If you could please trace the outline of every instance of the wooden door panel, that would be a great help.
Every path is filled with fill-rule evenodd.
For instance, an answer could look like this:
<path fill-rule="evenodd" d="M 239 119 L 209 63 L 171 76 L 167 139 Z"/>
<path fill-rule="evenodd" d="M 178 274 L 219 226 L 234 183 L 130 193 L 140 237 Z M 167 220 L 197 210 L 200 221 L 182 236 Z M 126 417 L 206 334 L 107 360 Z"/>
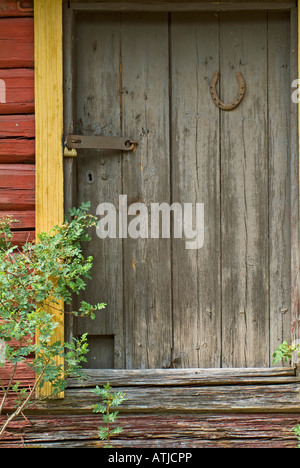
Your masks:
<path fill-rule="evenodd" d="M 121 129 L 120 116 L 120 99 L 121 93 L 119 67 L 120 46 L 119 33 L 119 15 L 107 13 L 103 14 L 99 13 L 94 15 L 84 14 L 78 16 L 76 35 L 76 73 L 77 77 L 76 110 L 76 133 L 90 135 L 120 136 Z M 102 348 L 101 341 L 114 343 L 106 337 L 115 335 L 115 367 L 124 367 L 123 336 L 119 333 L 122 329 L 123 311 L 123 290 L 122 241 L 118 238 L 105 241 L 98 239 L 95 229 L 91 232 L 92 240 L 85 248 L 85 253 L 94 257 L 94 266 L 91 273 L 93 278 L 82 297 L 90 302 L 107 302 L 107 308 L 98 315 L 98 319 L 94 321 L 84 319 L 78 320 L 77 334 L 87 332 L 93 336 L 93 347 L 96 347 L 96 335 Z M 103 202 L 108 202 L 118 206 L 118 197 L 122 192 L 121 153 L 112 151 L 82 150 L 78 152 L 78 200 L 83 201 L 91 201 L 93 214 L 96 214 L 97 206 Z"/>
<path fill-rule="evenodd" d="M 90 333 L 93 355 L 88 364 L 97 367 L 113 366 L 117 368 L 212 367 L 269 367 L 274 348 L 290 334 L 290 179 L 289 175 L 290 133 L 289 112 L 290 62 L 289 14 L 263 11 L 259 12 L 187 13 L 78 13 L 76 23 L 76 133 L 86 135 L 127 136 L 140 141 L 136 152 L 85 150 L 78 151 L 78 202 L 91 200 L 93 214 L 101 202 L 113 203 L 118 213 L 119 195 L 127 195 L 127 207 L 135 203 L 143 203 L 149 211 L 149 238 L 151 234 L 151 203 L 179 203 L 184 211 L 184 203 L 204 203 L 205 215 L 204 247 L 197 250 L 186 250 L 186 238 L 174 239 L 172 227 L 171 239 L 131 238 L 99 239 L 95 231 L 85 251 L 94 257 L 93 278 L 82 298 L 92 302 L 107 302 L 107 310 L 100 312 L 96 321 L 78 320 L 75 334 Z M 229 102 L 236 97 L 238 89 L 235 73 L 241 72 L 246 82 L 246 94 L 241 104 L 231 112 L 220 111 L 210 98 L 209 83 L 215 71 L 220 71 L 218 92 L 222 101 Z"/>
<path fill-rule="evenodd" d="M 209 90 L 210 79 L 219 66 L 219 19 L 214 13 L 200 14 L 191 13 L 185 14 L 172 14 L 171 38 L 172 66 L 172 201 L 182 203 L 205 203 L 205 231 L 204 248 L 197 250 L 186 250 L 185 239 L 174 239 L 172 260 L 173 274 L 173 301 L 174 349 L 173 366 L 178 367 L 219 367 L 221 363 L 221 309 L 220 294 L 221 290 L 220 213 L 220 190 L 219 111 L 212 102 Z"/>
<path fill-rule="evenodd" d="M 122 63 L 122 111 L 123 133 L 139 140 L 139 147 L 135 153 L 123 154 L 123 192 L 128 198 L 128 205 L 139 202 L 145 204 L 150 215 L 152 203 L 170 202 L 169 96 L 169 52 L 168 13 L 142 14 L 122 14 Z M 170 366 L 172 354 L 172 312 L 171 289 L 171 239 L 133 239 L 129 238 L 123 241 L 124 264 L 124 304 L 126 368 L 153 368 Z"/>
<path fill-rule="evenodd" d="M 285 340 L 290 342 L 291 330 L 291 210 L 291 182 L 290 175 L 291 171 L 290 112 L 291 103 L 290 96 L 290 49 L 289 45 L 290 33 L 290 21 L 289 14 L 271 12 L 269 16 L 268 33 L 268 94 L 269 116 L 269 245 L 269 277 L 270 341 L 270 354 Z"/>
<path fill-rule="evenodd" d="M 267 91 L 268 66 L 267 13 L 254 12 L 247 15 L 229 14 L 222 14 L 220 20 L 221 65 L 222 75 L 220 81 L 222 99 L 226 102 L 232 100 L 237 94 L 236 72 L 241 71 L 246 81 L 246 96 L 238 108 L 232 112 L 221 112 L 221 175 L 222 195 L 221 199 L 222 239 L 222 328 L 223 343 L 222 358 L 224 367 L 247 367 L 255 365 L 267 366 L 269 362 L 269 344 L 267 338 L 269 333 L 268 276 L 268 99 Z"/>

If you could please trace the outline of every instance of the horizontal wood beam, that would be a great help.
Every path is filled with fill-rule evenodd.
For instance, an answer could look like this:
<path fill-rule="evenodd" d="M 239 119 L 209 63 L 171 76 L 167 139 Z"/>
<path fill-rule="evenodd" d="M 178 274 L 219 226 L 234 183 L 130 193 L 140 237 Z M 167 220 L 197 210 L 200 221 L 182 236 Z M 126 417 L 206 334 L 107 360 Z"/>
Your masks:
<path fill-rule="evenodd" d="M 189 11 L 225 11 L 268 10 L 290 10 L 296 6 L 296 2 L 271 2 L 246 2 L 242 3 L 230 2 L 198 2 L 176 3 L 172 2 L 154 3 L 141 3 L 129 2 L 125 3 L 117 2 L 99 2 L 88 3 L 81 2 L 77 3 L 71 3 L 70 8 L 77 11 L 160 11 L 176 12 Z"/>
<path fill-rule="evenodd" d="M 80 382 L 73 379 L 69 379 L 68 384 L 68 388 L 77 387 L 94 387 L 97 385 L 101 386 L 109 382 L 113 386 L 156 386 L 213 385 L 224 385 L 238 383 L 264 383 L 279 382 L 278 378 L 282 382 L 295 381 L 295 369 L 291 368 L 253 368 L 231 369 L 227 369 L 159 369 L 125 370 L 117 369 L 93 370 L 95 369 L 84 370 L 85 380 Z"/>
<path fill-rule="evenodd" d="M 205 412 L 226 413 L 300 413 L 299 396 L 300 384 L 298 381 L 294 383 L 263 385 L 233 385 L 198 387 L 144 387 L 118 387 L 118 391 L 125 392 L 127 400 L 118 408 L 121 413 L 178 413 L 201 413 Z M 75 389 L 66 389 L 64 400 L 52 401 L 39 400 L 27 410 L 28 414 L 33 413 L 70 414 L 90 413 L 92 406 L 99 402 L 99 398 L 93 394 L 92 389 Z"/>

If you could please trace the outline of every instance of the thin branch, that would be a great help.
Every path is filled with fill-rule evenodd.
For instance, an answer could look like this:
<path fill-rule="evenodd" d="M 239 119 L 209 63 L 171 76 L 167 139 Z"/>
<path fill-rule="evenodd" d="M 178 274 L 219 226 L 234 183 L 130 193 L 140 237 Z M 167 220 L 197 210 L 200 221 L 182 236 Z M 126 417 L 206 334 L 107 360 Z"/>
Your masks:
<path fill-rule="evenodd" d="M 2 414 L 3 408 L 9 392 L 15 375 L 16 373 L 17 367 L 17 363 L 15 363 L 13 369 L 11 377 L 9 382 L 6 388 L 5 390 L 4 388 L 4 393 L 0 406 L 0 415 Z M 2 382 L 1 385 L 2 389 L 3 388 L 2 386 Z"/>

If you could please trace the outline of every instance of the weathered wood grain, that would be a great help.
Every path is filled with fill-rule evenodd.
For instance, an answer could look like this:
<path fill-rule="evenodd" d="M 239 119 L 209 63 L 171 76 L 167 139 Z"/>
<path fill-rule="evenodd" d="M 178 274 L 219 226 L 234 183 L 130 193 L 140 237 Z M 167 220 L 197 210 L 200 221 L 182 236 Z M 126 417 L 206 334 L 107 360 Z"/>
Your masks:
<path fill-rule="evenodd" d="M 222 238 L 222 359 L 224 367 L 269 366 L 269 324 L 269 264 L 268 251 L 269 247 L 268 176 L 268 99 L 265 91 L 268 82 L 267 55 L 267 13 L 254 12 L 245 14 L 231 13 L 223 13 L 220 17 L 221 70 L 220 83 L 220 94 L 222 101 L 229 102 L 236 96 L 237 88 L 235 73 L 241 71 L 246 81 L 246 93 L 243 101 L 233 112 L 221 112 L 221 183 L 222 197 L 221 204 Z"/>
<path fill-rule="evenodd" d="M 283 415 L 270 414 L 266 415 L 259 414 L 249 415 L 204 414 L 206 415 L 136 415 L 120 415 L 118 421 L 123 428 L 123 432 L 117 439 L 113 438 L 113 447 L 118 448 L 149 448 L 159 447 L 190 448 L 194 447 L 213 448 L 297 448 L 297 442 L 292 430 L 299 420 L 299 414 Z M 41 416 L 30 416 L 28 420 L 22 419 L 12 423 L 0 442 L 0 448 L 10 448 L 35 445 L 47 448 L 101 448 L 103 444 L 98 437 L 99 415 L 71 416 L 56 416 L 45 415 Z"/>
<path fill-rule="evenodd" d="M 0 211 L 8 211 L 34 210 L 35 202 L 35 167 L 31 165 L 14 165 L 9 164 L 5 165 L 0 165 Z"/>
<path fill-rule="evenodd" d="M 274 412 L 288 413 L 295 412 L 300 413 L 300 384 L 296 383 L 265 385 L 235 385 L 200 387 L 167 387 L 163 388 L 155 387 L 118 387 L 118 391 L 125 391 L 127 399 L 120 408 L 120 413 L 174 413 L 178 414 L 183 413 L 219 412 L 250 413 L 259 412 L 263 413 Z M 40 401 L 28 410 L 28 414 L 47 411 L 53 414 L 85 413 L 89 413 L 97 400 L 90 389 L 66 389 L 65 399 L 60 401 Z"/>
<path fill-rule="evenodd" d="M 2 83 L 4 98 L 2 102 L 0 102 L 0 114 L 29 114 L 34 112 L 34 71 L 30 69 L 17 69 L 13 70 L 0 70 L 0 79 Z"/>
<path fill-rule="evenodd" d="M 34 62 L 34 41 L 33 22 L 33 18 L 0 18 L 0 68 L 33 68 Z"/>
<path fill-rule="evenodd" d="M 0 165 L 0 184 L 1 188 L 6 188 L 15 187 L 15 189 L 26 189 L 31 190 L 34 188 L 35 180 L 35 167 L 32 165 L 10 164 L 6 164 L 4 165 Z"/>
<path fill-rule="evenodd" d="M 168 17 L 166 13 L 159 14 L 131 13 L 122 15 L 122 127 L 124 135 L 131 135 L 139 141 L 137 151 L 123 156 L 123 193 L 128 196 L 128 206 L 138 202 L 144 203 L 150 213 L 152 203 L 170 203 L 169 83 L 168 24 Z M 152 224 L 148 224 L 148 238 L 128 238 L 124 240 L 124 299 L 126 368 L 150 368 L 169 367 L 172 359 L 172 308 L 171 285 L 171 240 L 167 238 L 151 239 Z M 128 223 L 134 218 L 128 215 Z M 141 211 L 136 204 L 137 214 Z"/>
<path fill-rule="evenodd" d="M 172 127 L 171 131 L 172 151 L 171 161 L 172 175 L 172 202 L 178 202 L 183 208 L 185 203 L 192 203 L 194 226 L 196 213 L 195 208 L 196 203 L 204 203 L 204 247 L 198 250 L 186 250 L 187 239 L 174 239 L 172 243 L 173 313 L 174 345 L 172 366 L 177 367 L 221 367 L 221 291 L 220 210 L 220 197 L 219 110 L 212 104 L 209 92 L 208 83 L 219 63 L 219 21 L 215 13 L 172 14 L 171 37 L 171 60 L 172 100 L 170 104 L 172 111 Z"/>
<path fill-rule="evenodd" d="M 124 386 L 157 386 L 161 387 L 180 386 L 197 386 L 239 384 L 243 383 L 254 384 L 262 383 L 266 384 L 270 383 L 295 381 L 295 369 L 291 368 L 263 368 L 231 369 L 162 369 L 124 370 L 104 369 L 100 371 L 91 369 L 84 371 L 85 380 L 79 381 L 72 379 L 68 380 L 68 388 L 81 387 L 92 387 L 105 385 L 108 381 L 113 387 Z"/>
<path fill-rule="evenodd" d="M 100 314 L 96 324 L 79 322 L 78 334 L 87 331 L 110 343 L 114 334 L 115 366 L 131 368 L 168 367 L 269 367 L 277 342 L 289 334 L 288 313 L 290 298 L 290 256 L 284 252 L 290 249 L 290 193 L 283 188 L 287 185 L 288 123 L 285 96 L 279 110 L 271 100 L 272 89 L 284 86 L 288 96 L 289 43 L 287 13 L 268 14 L 264 12 L 193 14 L 99 13 L 78 13 L 77 35 L 76 132 L 88 135 L 130 135 L 139 140 L 138 151 L 124 155 L 85 151 L 79 154 L 78 201 L 92 200 L 92 211 L 103 201 L 111 203 L 118 209 L 118 195 L 122 193 L 128 196 L 128 204 L 142 202 L 149 208 L 151 202 L 205 203 L 205 238 L 203 248 L 196 251 L 185 250 L 184 239 L 111 239 L 99 240 L 94 231 L 89 253 L 94 255 L 94 282 L 90 284 L 85 297 L 108 302 L 107 311 Z M 244 101 L 233 112 L 221 112 L 214 106 L 209 93 L 209 82 L 216 68 L 220 68 L 220 98 L 230 102 L 237 94 L 236 72 L 241 71 L 247 83 Z M 71 119 L 74 112 L 68 98 L 68 113 Z M 274 54 L 280 42 L 280 54 Z"/>
<path fill-rule="evenodd" d="M 31 230 L 33 231 L 14 231 L 13 233 L 12 242 L 16 245 L 20 247 L 28 242 L 32 242 L 35 240 L 36 234 L 35 236 L 35 231 Z"/>
<path fill-rule="evenodd" d="M 9 163 L 34 163 L 35 159 L 35 139 L 25 139 L 21 138 L 17 139 L 11 138 L 7 139 L 3 138 L 0 138 L 0 164 Z"/>
<path fill-rule="evenodd" d="M 268 103 L 269 113 L 268 117 L 269 153 L 269 258 L 270 290 L 269 294 L 270 308 L 270 355 L 285 340 L 290 342 L 291 338 L 291 208 L 291 184 L 289 163 L 290 155 L 290 91 L 289 87 L 290 71 L 290 44 L 288 40 L 290 32 L 290 16 L 273 12 L 269 14 L 268 39 Z M 281 110 L 280 115 L 277 109 Z"/>
<path fill-rule="evenodd" d="M 79 16 L 76 28 L 77 46 L 77 56 L 75 64 L 77 76 L 76 111 L 76 132 L 88 135 L 121 136 L 120 109 L 121 85 L 120 80 L 120 28 L 118 16 L 109 14 L 91 16 L 84 14 Z M 125 355 L 123 331 L 123 268 L 122 239 L 98 239 L 95 228 L 91 233 L 92 242 L 83 247 L 85 254 L 94 256 L 94 266 L 91 273 L 94 281 L 88 282 L 87 289 L 80 297 L 90 302 L 107 302 L 107 308 L 99 313 L 95 321 L 85 320 L 78 320 L 77 333 L 83 333 L 87 331 L 101 340 L 101 336 L 114 335 L 115 367 L 125 367 Z M 97 206 L 103 202 L 112 203 L 118 210 L 119 196 L 122 192 L 122 156 L 119 152 L 107 151 L 80 150 L 78 154 L 77 184 L 78 188 L 78 202 L 91 200 L 91 213 L 96 214 Z M 88 170 L 92 175 L 94 183 L 90 184 L 87 175 Z M 107 79 L 109 75 L 109 86 L 107 86 Z"/>
<path fill-rule="evenodd" d="M 15 374 L 14 383 L 20 382 L 20 388 L 22 388 L 33 385 L 35 380 L 35 374 L 33 370 L 28 367 L 25 363 L 18 363 L 17 370 Z M 8 363 L 5 367 L 0 369 L 0 380 L 3 385 L 7 385 L 11 378 L 12 373 L 13 369 L 13 365 Z M 32 360 L 28 360 L 29 364 Z"/>
<path fill-rule="evenodd" d="M 85 11 L 89 10 L 110 11 L 158 11 L 173 12 L 179 11 L 183 12 L 190 11 L 233 11 L 231 10 L 239 11 L 276 9 L 290 9 L 295 7 L 295 2 L 286 0 L 282 2 L 276 1 L 275 3 L 268 0 L 263 1 L 255 0 L 251 2 L 234 0 L 230 2 L 212 2 L 194 1 L 190 2 L 184 1 L 165 1 L 157 0 L 153 1 L 145 0 L 141 1 L 135 0 L 128 2 L 123 1 L 119 2 L 115 0 L 111 2 L 105 2 L 101 0 L 97 0 L 92 3 L 86 3 L 81 0 L 77 0 L 70 5 L 74 10 Z"/>
<path fill-rule="evenodd" d="M 29 211 L 0 211 L 0 218 L 5 217 L 3 216 L 8 216 L 12 217 L 12 219 L 20 221 L 16 223 L 12 223 L 11 226 L 12 230 L 22 230 L 20 229 L 29 230 L 34 229 L 35 225 L 35 212 L 36 211 L 33 210 Z"/>
<path fill-rule="evenodd" d="M 300 285 L 299 281 L 300 263 L 299 241 L 300 237 L 299 228 L 299 154 L 299 105 L 290 100 L 290 114 L 291 118 L 290 123 L 291 146 L 290 155 L 291 192 L 291 342 L 297 342 L 300 338 L 299 303 L 299 297 L 300 293 L 299 289 Z M 290 82 L 292 82 L 298 71 L 298 48 L 294 45 L 297 44 L 299 33 L 299 20 L 298 9 L 294 8 L 291 12 L 291 22 L 290 41 L 291 45 L 290 52 Z"/>
<path fill-rule="evenodd" d="M 34 138 L 35 134 L 35 119 L 34 115 L 0 115 L 0 144 L 2 138 L 6 140 L 11 137 L 24 138 Z"/>

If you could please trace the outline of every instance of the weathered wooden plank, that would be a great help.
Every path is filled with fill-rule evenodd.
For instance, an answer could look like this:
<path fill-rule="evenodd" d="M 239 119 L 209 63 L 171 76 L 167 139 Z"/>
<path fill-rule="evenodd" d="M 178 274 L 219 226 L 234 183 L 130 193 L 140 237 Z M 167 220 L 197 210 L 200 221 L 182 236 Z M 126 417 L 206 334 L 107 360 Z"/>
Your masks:
<path fill-rule="evenodd" d="M 33 190 L 35 183 L 35 165 L 10 164 L 1 165 L 0 166 L 0 188 L 7 188 L 24 189 Z"/>
<path fill-rule="evenodd" d="M 174 453 L 179 453 L 175 450 L 185 449 L 218 448 L 260 448 L 264 449 L 271 448 L 277 449 L 282 448 L 297 448 L 297 442 L 290 440 L 287 441 L 265 440 L 226 441 L 214 441 L 208 440 L 199 441 L 187 438 L 179 440 L 172 438 L 173 439 L 143 440 L 130 441 L 121 439 L 115 440 L 113 447 L 117 449 L 130 449 L 131 455 L 135 449 L 158 449 L 169 448 L 174 449 Z M 74 441 L 66 441 L 47 443 L 45 439 L 42 443 L 32 444 L 24 444 L 22 440 L 15 442 L 0 444 L 1 448 L 73 448 L 104 448 L 104 443 L 98 440 Z M 164 460 L 167 460 L 166 455 Z"/>
<path fill-rule="evenodd" d="M 16 137 L 30 138 L 34 138 L 35 134 L 35 119 L 34 115 L 21 115 L 1 116 L 0 114 L 0 143 L 2 138 L 6 140 L 7 138 Z"/>
<path fill-rule="evenodd" d="M 237 95 L 237 85 L 235 74 L 241 71 L 246 80 L 246 93 L 243 101 L 234 111 L 221 113 L 221 174 L 222 263 L 222 359 L 224 367 L 269 366 L 269 328 L 269 300 L 268 217 L 268 115 L 266 87 L 267 83 L 267 13 L 227 13 L 221 14 L 220 33 L 221 54 L 220 67 L 220 94 L 222 102 L 229 102 Z"/>
<path fill-rule="evenodd" d="M 152 387 L 118 387 L 119 391 L 125 392 L 127 399 L 120 408 L 120 412 L 125 413 L 185 413 L 189 412 L 196 413 L 206 412 L 253 413 L 258 412 L 265 413 L 269 412 L 300 413 L 299 395 L 300 385 L 296 383 L 265 385 L 235 385 L 200 387 L 170 387 L 166 388 Z M 90 413 L 92 405 L 96 403 L 97 399 L 90 389 L 66 389 L 64 400 L 56 401 L 49 400 L 45 401 L 41 400 L 36 404 L 28 409 L 28 414 L 47 411 L 53 414 L 83 413 Z"/>
<path fill-rule="evenodd" d="M 300 337 L 299 300 L 300 291 L 299 290 L 300 284 L 299 280 L 300 268 L 299 235 L 300 237 L 299 226 L 299 173 L 299 126 L 300 122 L 299 117 L 299 105 L 290 99 L 290 113 L 291 117 L 290 124 L 291 145 L 290 158 L 291 190 L 291 342 L 299 342 Z M 290 53 L 290 82 L 292 83 L 297 75 L 299 67 L 298 62 L 298 58 L 299 54 L 297 44 L 299 44 L 300 31 L 299 28 L 299 11 L 297 7 L 291 10 Z"/>
<path fill-rule="evenodd" d="M 195 5 L 202 4 L 206 5 L 209 3 L 215 3 L 213 2 L 208 2 L 204 0 L 173 0 L 172 4 L 176 5 L 180 5 L 183 7 L 194 7 Z M 151 0 L 151 2 L 148 0 L 133 0 L 129 3 L 133 4 L 150 5 L 170 5 L 170 0 Z M 289 0 L 255 0 L 250 3 L 258 3 L 269 4 L 277 4 L 281 5 L 283 4 L 288 5 L 291 3 L 296 3 Z M 217 3 L 222 5 L 226 3 L 230 5 L 242 5 L 250 2 L 247 0 L 232 0 L 229 2 L 222 1 Z M 125 6 L 128 4 L 128 0 L 111 0 L 110 4 L 114 5 L 116 4 Z M 92 7 L 99 5 L 100 8 L 102 4 L 108 6 L 108 2 L 105 0 L 95 0 L 92 2 Z M 70 7 L 73 5 L 85 3 L 80 0 L 72 0 Z M 64 0 L 64 3 L 68 3 L 68 0 Z"/>
<path fill-rule="evenodd" d="M 151 12 L 155 11 L 174 12 L 199 11 L 238 11 L 279 9 L 283 10 L 295 7 L 295 2 L 291 1 L 272 2 L 268 0 L 261 2 L 257 0 L 250 2 L 234 0 L 230 2 L 203 2 L 199 1 L 189 2 L 176 1 L 174 2 L 157 0 L 153 1 L 145 0 L 141 2 L 137 1 L 125 2 L 115 1 L 111 2 L 95 1 L 91 3 L 82 2 L 82 0 L 76 0 L 71 3 L 71 8 L 78 11 L 134 11 L 146 11 Z"/>
<path fill-rule="evenodd" d="M 177 448 L 190 447 L 238 447 L 295 448 L 297 444 L 292 428 L 296 425 L 300 416 L 296 414 L 286 415 L 263 414 L 247 415 L 228 415 L 224 414 L 216 415 L 208 414 L 204 415 L 135 415 L 119 415 L 118 424 L 123 427 L 123 431 L 119 439 L 113 438 L 113 447 L 133 447 L 137 448 L 148 447 L 172 447 Z M 31 444 L 48 448 L 102 447 L 102 443 L 98 437 L 99 415 L 87 415 L 83 418 L 75 415 L 59 416 L 42 415 L 36 416 L 31 415 L 28 421 L 21 419 L 12 423 L 0 441 L 0 448 L 13 447 Z"/>
<path fill-rule="evenodd" d="M 74 134 L 75 122 L 76 118 L 75 113 L 76 108 L 75 103 L 75 84 L 74 79 L 76 66 L 75 55 L 76 45 L 74 40 L 75 28 L 75 16 L 66 3 L 63 6 L 63 16 L 64 20 L 63 29 L 63 49 L 69 52 L 64 56 L 64 88 L 63 93 L 64 139 L 69 135 Z M 77 162 L 75 157 L 64 157 L 63 165 L 64 171 L 64 208 L 65 216 L 69 217 L 69 210 L 78 205 L 77 200 Z M 65 340 L 70 342 L 76 331 L 74 326 L 76 320 L 72 313 L 76 306 L 76 299 L 73 294 L 72 300 L 70 304 L 65 304 Z"/>
<path fill-rule="evenodd" d="M 33 68 L 34 62 L 34 33 L 33 18 L 0 18 L 0 68 Z"/>
<path fill-rule="evenodd" d="M 83 14 L 78 16 L 78 20 L 76 28 L 77 48 L 76 69 L 77 78 L 76 109 L 76 132 L 90 135 L 121 136 L 120 117 L 120 98 L 121 94 L 120 71 L 120 31 L 119 16 L 110 14 Z M 122 255 L 122 240 L 118 238 L 114 239 L 101 239 L 97 237 L 96 229 L 91 232 L 92 241 L 83 248 L 86 255 L 92 255 L 94 259 L 94 267 L 91 273 L 94 281 L 88 282 L 87 289 L 80 297 L 92 303 L 107 302 L 107 309 L 100 312 L 95 321 L 85 319 L 78 321 L 77 333 L 87 333 L 100 336 L 114 335 L 115 359 L 115 367 L 125 367 L 125 356 L 123 332 L 123 278 Z M 78 205 L 82 201 L 91 201 L 91 212 L 96 215 L 97 206 L 103 202 L 112 203 L 118 212 L 119 196 L 122 192 L 122 157 L 120 152 L 108 152 L 88 150 L 78 151 Z M 87 173 L 91 174 L 93 183 L 90 183 Z"/>
<path fill-rule="evenodd" d="M 33 210 L 35 203 L 35 167 L 31 165 L 12 165 L 8 164 L 6 165 L 0 165 L 0 210 L 5 211 Z"/>
<path fill-rule="evenodd" d="M 33 163 L 35 159 L 35 139 L 25 139 L 21 138 L 17 139 L 11 138 L 10 139 L 0 138 L 0 164 L 7 163 Z"/>
<path fill-rule="evenodd" d="M 0 211 L 0 220 L 4 216 L 12 216 L 12 218 L 19 221 L 18 223 L 12 223 L 11 227 L 13 231 L 13 235 L 12 242 L 16 245 L 21 246 L 28 242 L 34 241 L 35 237 L 35 233 L 34 229 L 35 225 L 35 211 L 31 210 L 32 211 Z M 1 190 L 0 192 L 0 199 L 1 197 Z"/>
<path fill-rule="evenodd" d="M 35 225 L 35 212 L 36 211 L 33 210 L 29 211 L 0 211 L 0 218 L 1 218 L 5 216 L 11 216 L 14 220 L 18 220 L 20 222 L 16 223 L 12 223 L 11 226 L 12 230 L 21 229 L 27 230 L 34 229 Z"/>
<path fill-rule="evenodd" d="M 128 207 L 134 203 L 143 203 L 150 212 L 151 203 L 170 203 L 169 83 L 169 52 L 168 15 L 164 13 L 160 14 L 128 13 L 122 15 L 122 129 L 124 135 L 131 135 L 139 141 L 137 151 L 123 156 L 123 193 L 128 196 Z M 172 357 L 172 309 L 171 286 L 171 240 L 167 238 L 151 238 L 152 219 L 148 226 L 148 232 L 137 239 L 131 237 L 124 240 L 124 300 L 126 368 L 158 368 L 171 366 Z M 136 204 L 136 214 L 143 214 Z M 132 222 L 133 217 L 128 215 L 128 223 Z"/>
<path fill-rule="evenodd" d="M 26 243 L 29 242 L 33 242 L 35 239 L 35 231 L 14 231 L 13 233 L 12 242 L 16 245 L 20 247 Z"/>
<path fill-rule="evenodd" d="M 186 250 L 186 242 L 192 241 L 184 237 L 180 239 L 174 239 L 172 256 L 174 348 L 172 366 L 177 367 L 221 367 L 221 282 L 220 267 L 221 263 L 220 240 L 220 182 L 219 133 L 219 111 L 212 103 L 209 91 L 209 81 L 219 63 L 219 18 L 213 13 L 172 14 L 171 23 L 172 102 L 171 107 L 173 113 L 172 130 L 172 202 L 178 202 L 184 211 L 184 203 L 193 203 L 193 225 L 195 227 L 196 203 L 204 203 L 204 226 L 197 221 L 198 230 L 205 229 L 203 248 Z"/>
<path fill-rule="evenodd" d="M 31 190 L 21 189 L 17 190 L 13 188 L 0 188 L 0 210 L 33 210 L 35 207 L 35 191 Z"/>
<path fill-rule="evenodd" d="M 200 385 L 222 385 L 248 383 L 275 383 L 291 381 L 295 381 L 295 369 L 291 368 L 263 368 L 229 369 L 162 369 L 122 370 L 113 370 L 104 369 L 100 371 L 91 369 L 83 371 L 86 379 L 80 382 L 71 378 L 68 382 L 68 388 L 79 387 L 92 387 L 105 385 L 108 381 L 113 387 L 124 386 L 157 386 L 161 387 L 180 386 L 185 385 L 189 386 Z"/>
<path fill-rule="evenodd" d="M 17 69 L 15 70 L 0 70 L 0 85 L 2 90 L 2 94 L 0 100 L 0 114 L 29 114 L 34 112 L 34 71 L 30 69 Z"/>
<path fill-rule="evenodd" d="M 15 0 L 0 0 L 0 17 L 18 17 L 33 16 L 33 0 L 31 0 L 19 1 L 20 5 L 18 7 L 18 2 Z"/>
<path fill-rule="evenodd" d="M 270 308 L 270 358 L 276 348 L 285 340 L 290 342 L 291 332 L 291 211 L 290 158 L 290 41 L 288 40 L 290 32 L 290 18 L 289 14 L 270 12 L 268 16 L 268 121 L 269 147 L 269 252 L 270 290 L 269 294 Z"/>
<path fill-rule="evenodd" d="M 35 380 L 35 374 L 33 370 L 28 367 L 25 363 L 18 363 L 17 370 L 13 382 L 15 383 L 20 382 L 20 388 L 23 387 L 32 386 Z M 12 372 L 14 366 L 11 364 L 7 364 L 4 368 L 0 368 L 0 379 L 1 383 L 5 386 L 7 385 L 11 378 Z M 28 362 L 32 362 L 29 359 Z"/>

